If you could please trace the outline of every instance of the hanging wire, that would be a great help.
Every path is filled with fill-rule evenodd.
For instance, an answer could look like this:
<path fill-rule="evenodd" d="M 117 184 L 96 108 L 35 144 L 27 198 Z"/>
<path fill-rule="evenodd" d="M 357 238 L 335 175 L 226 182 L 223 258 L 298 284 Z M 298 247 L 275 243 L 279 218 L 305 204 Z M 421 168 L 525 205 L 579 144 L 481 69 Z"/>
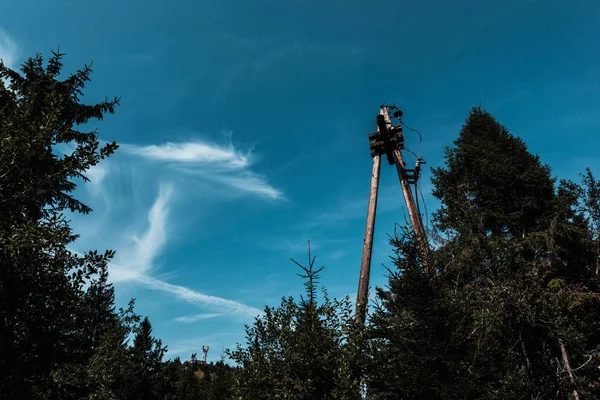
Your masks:
<path fill-rule="evenodd" d="M 422 200 L 425 211 L 426 223 L 427 230 L 429 230 L 429 215 L 422 189 L 420 183 L 420 180 L 415 181 L 416 206 L 418 212 L 421 216 L 420 208 L 419 196 L 420 194 Z M 418 130 L 411 127 L 404 123 L 401 118 L 397 118 L 402 126 L 411 131 L 416 133 L 419 137 L 419 151 L 421 154 L 421 156 L 418 155 L 406 146 L 403 148 L 406 150 L 418 159 L 423 159 L 423 150 L 422 145 L 423 139 L 422 134 Z M 398 110 L 395 104 L 389 107 Z"/>
<path fill-rule="evenodd" d="M 416 180 L 414 184 L 415 186 L 415 190 L 416 206 L 418 214 L 421 216 L 420 206 L 419 203 L 418 186 L 418 180 Z"/>
<path fill-rule="evenodd" d="M 406 150 L 417 158 L 418 159 L 423 157 L 421 156 L 419 156 L 411 150 L 406 146 L 405 145 L 404 150 Z"/>
<path fill-rule="evenodd" d="M 427 208 L 427 207 L 423 193 L 422 189 L 420 184 L 417 186 L 419 194 L 421 195 L 422 201 L 424 205 L 425 211 L 426 221 L 426 225 L 428 231 L 429 229 L 429 214 Z"/>
<path fill-rule="evenodd" d="M 423 154 L 422 145 L 422 134 L 417 130 L 412 128 L 407 125 L 401 120 L 399 120 L 402 125 L 409 130 L 414 132 L 418 134 L 419 138 L 419 150 L 421 154 Z"/>
<path fill-rule="evenodd" d="M 421 154 L 422 155 L 423 155 L 422 144 L 422 134 L 417 130 L 408 126 L 407 124 L 402 121 L 401 116 L 400 117 L 396 117 L 400 123 L 402 125 L 409 130 L 414 132 L 418 134 L 419 138 L 419 150 Z M 395 102 L 393 105 L 387 107 L 389 111 L 390 108 L 398 111 L 402 111 L 396 106 Z"/>

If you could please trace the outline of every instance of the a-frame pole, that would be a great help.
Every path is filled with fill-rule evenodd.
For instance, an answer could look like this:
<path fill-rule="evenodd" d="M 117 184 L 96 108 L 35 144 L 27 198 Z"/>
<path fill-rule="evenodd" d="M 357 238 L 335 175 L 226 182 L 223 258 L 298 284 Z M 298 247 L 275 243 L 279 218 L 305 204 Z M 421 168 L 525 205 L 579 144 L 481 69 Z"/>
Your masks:
<path fill-rule="evenodd" d="M 402 139 L 402 135 L 393 139 L 395 131 L 401 132 L 401 127 L 393 127 L 387 106 L 381 105 L 380 114 L 384 119 L 378 118 L 377 134 L 368 135 L 372 143 L 373 168 L 366 226 L 363 247 L 357 298 L 355 319 L 359 326 L 363 326 L 365 321 L 368 302 L 368 296 L 372 250 L 379 182 L 381 159 L 381 154 L 386 153 L 389 163 L 396 165 L 397 170 L 412 226 L 420 248 L 424 270 L 428 271 L 428 243 L 421 217 L 417 209 L 400 148 Z"/>

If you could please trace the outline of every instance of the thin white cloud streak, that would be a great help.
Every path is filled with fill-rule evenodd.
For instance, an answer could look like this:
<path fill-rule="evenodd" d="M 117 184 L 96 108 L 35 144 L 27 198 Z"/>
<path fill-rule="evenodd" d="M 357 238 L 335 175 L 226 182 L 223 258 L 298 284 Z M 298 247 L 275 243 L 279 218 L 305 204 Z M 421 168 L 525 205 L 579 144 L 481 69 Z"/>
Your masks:
<path fill-rule="evenodd" d="M 226 168 L 241 169 L 248 167 L 250 164 L 250 153 L 244 154 L 236 150 L 232 144 L 226 147 L 200 142 L 188 142 L 176 143 L 168 142 L 161 145 L 153 145 L 143 146 L 127 145 L 123 147 L 131 153 L 139 155 L 152 160 L 168 162 L 174 162 L 188 164 L 203 164 Z"/>
<path fill-rule="evenodd" d="M 8 68 L 15 69 L 16 65 L 16 61 L 18 53 L 18 48 L 16 42 L 7 32 L 0 28 L 0 59 Z"/>
<path fill-rule="evenodd" d="M 152 269 L 152 261 L 158 254 L 166 242 L 166 223 L 169 210 L 167 205 L 173 191 L 172 184 L 161 184 L 158 196 L 148 214 L 149 225 L 147 230 L 140 239 L 135 233 L 131 238 L 135 245 L 123 250 L 114 266 L 113 275 L 113 280 L 117 281 L 134 279 L 147 273 Z"/>
<path fill-rule="evenodd" d="M 326 254 L 325 257 L 334 260 L 339 260 L 343 258 L 348 254 L 347 251 L 338 250 L 340 251 L 335 251 L 329 254 Z"/>
<path fill-rule="evenodd" d="M 229 134 L 229 145 L 221 146 L 206 142 L 199 141 L 174 143 L 169 142 L 161 145 L 154 145 L 142 146 L 127 144 L 121 146 L 128 153 L 140 156 L 151 161 L 168 163 L 178 171 L 232 189 L 236 193 L 245 193 L 273 200 L 285 200 L 283 192 L 269 184 L 266 177 L 250 170 L 253 160 L 251 151 L 245 153 L 235 148 L 231 142 Z"/>
<path fill-rule="evenodd" d="M 245 53 L 250 57 L 240 57 L 236 63 L 230 65 L 231 69 L 226 73 L 216 90 L 216 94 L 211 98 L 215 104 L 224 101 L 237 82 L 245 78 L 249 74 L 253 75 L 266 73 L 291 57 L 297 56 L 303 58 L 313 55 L 321 60 L 321 63 L 327 66 L 333 61 L 336 65 L 342 58 L 348 67 L 357 67 L 362 60 L 363 51 L 362 47 L 341 45 L 335 45 L 323 42 L 318 43 L 314 42 L 295 41 L 291 42 L 283 36 L 257 37 L 240 36 L 228 33 L 220 36 L 218 39 L 235 48 L 243 48 Z"/>
<path fill-rule="evenodd" d="M 170 284 L 160 280 L 146 276 L 141 276 L 136 279 L 139 282 L 144 283 L 147 287 L 169 293 L 174 295 L 178 298 L 193 304 L 205 307 L 213 307 L 219 309 L 226 310 L 231 314 L 237 314 L 250 317 L 255 317 L 262 314 L 262 311 L 256 308 L 245 305 L 241 303 L 219 297 L 207 295 L 182 286 Z"/>
<path fill-rule="evenodd" d="M 325 228 L 329 228 L 355 218 L 366 217 L 368 198 L 367 199 L 353 200 L 347 200 L 345 199 L 339 203 L 336 208 L 325 211 L 315 215 L 311 218 L 299 225 L 298 228 L 303 229 L 308 229 L 320 227 Z"/>
<path fill-rule="evenodd" d="M 329 209 L 313 215 L 306 221 L 299 224 L 296 228 L 302 230 L 319 228 L 328 229 L 346 223 L 352 220 L 362 219 L 366 220 L 368 204 L 368 192 L 366 197 L 350 199 L 343 198 L 338 202 L 336 206 Z M 380 215 L 397 209 L 396 219 L 400 222 L 407 217 L 405 201 L 401 189 L 395 186 L 387 188 L 380 189 L 377 211 Z M 422 213 L 425 212 L 424 208 L 428 207 L 428 211 L 434 211 L 430 208 L 431 198 L 430 192 L 432 185 L 423 181 L 421 190 L 426 202 L 424 206 L 420 193 L 418 200 L 422 207 Z"/>
<path fill-rule="evenodd" d="M 96 196 L 103 193 L 103 182 L 108 173 L 109 168 L 107 163 L 100 163 L 88 169 L 85 174 L 90 181 L 85 185 L 87 190 L 91 195 Z"/>
<path fill-rule="evenodd" d="M 138 245 L 136 253 L 138 261 L 145 271 L 151 267 L 153 260 L 166 242 L 166 226 L 169 210 L 167 206 L 173 191 L 173 187 L 169 184 L 165 184 L 160 186 L 159 194 L 148 215 L 149 228 L 141 238 L 134 234 L 132 238 Z"/>
<path fill-rule="evenodd" d="M 15 41 L 7 32 L 0 28 L 0 61 L 7 67 L 16 71 L 17 67 L 16 61 L 18 54 L 18 48 Z M 4 87 L 9 88 L 10 80 L 2 77 L 1 82 L 3 83 Z"/>
<path fill-rule="evenodd" d="M 173 319 L 173 321 L 183 323 L 192 323 L 221 316 L 221 314 L 212 313 L 214 314 L 206 313 L 200 313 L 202 314 L 197 314 L 193 315 L 178 317 Z"/>
<path fill-rule="evenodd" d="M 170 294 L 186 302 L 200 306 L 212 308 L 220 311 L 252 318 L 263 313 L 258 309 L 247 306 L 241 303 L 219 297 L 207 295 L 182 286 L 171 284 L 152 277 L 153 261 L 163 248 L 167 241 L 167 226 L 169 211 L 169 204 L 173 191 L 173 186 L 169 184 L 161 184 L 158 196 L 148 214 L 149 227 L 140 238 L 136 235 L 132 236 L 133 246 L 123 251 L 121 256 L 117 252 L 117 260 L 113 265 L 111 277 L 114 282 L 133 282 L 142 284 L 150 289 L 157 290 Z"/>
<path fill-rule="evenodd" d="M 224 175 L 215 177 L 215 179 L 224 184 L 241 191 L 251 193 L 263 197 L 275 200 L 279 200 L 284 199 L 283 192 L 275 188 L 269 184 L 264 176 L 262 175 L 247 171 L 242 174 L 235 176 L 230 176 Z"/>

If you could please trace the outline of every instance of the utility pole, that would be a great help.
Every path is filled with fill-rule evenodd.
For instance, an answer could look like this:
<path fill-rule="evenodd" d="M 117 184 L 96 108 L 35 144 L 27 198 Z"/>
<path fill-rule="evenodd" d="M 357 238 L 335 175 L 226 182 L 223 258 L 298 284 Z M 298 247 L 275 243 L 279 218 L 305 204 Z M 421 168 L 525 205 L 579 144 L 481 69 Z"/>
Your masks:
<path fill-rule="evenodd" d="M 373 166 L 364 242 L 361 262 L 355 319 L 360 326 L 364 325 L 367 307 L 374 230 L 379 183 L 381 156 L 385 154 L 390 165 L 396 165 L 396 167 L 404 197 L 409 213 L 410 220 L 421 250 L 421 258 L 425 271 L 427 271 L 427 265 L 428 243 L 421 217 L 417 209 L 410 184 L 416 184 L 419 176 L 422 159 L 418 159 L 415 169 L 410 170 L 405 167 L 401 151 L 404 147 L 404 138 L 401 125 L 393 126 L 389 113 L 390 108 L 395 109 L 394 117 L 400 120 L 402 112 L 394 106 L 381 105 L 379 114 L 377 118 L 377 132 L 369 135 L 371 154 L 373 161 Z"/>
<path fill-rule="evenodd" d="M 368 294 L 373 241 L 379 183 L 381 160 L 381 154 L 372 151 L 373 164 L 370 189 L 367 217 L 361 262 L 355 319 L 361 326 L 364 325 L 368 300 Z"/>
<path fill-rule="evenodd" d="M 393 151 L 394 159 L 402 190 L 408 210 L 410 220 L 418 242 L 421 249 L 421 253 L 422 261 L 425 272 L 427 272 L 427 262 L 428 244 L 426 235 L 421 216 L 417 209 L 410 184 L 412 183 L 416 184 L 419 176 L 421 160 L 417 159 L 417 164 L 414 170 L 407 170 L 400 150 L 404 147 L 404 138 L 400 132 L 401 141 Z M 388 107 L 382 106 L 382 113 L 386 125 L 391 130 L 399 128 L 402 133 L 401 125 L 397 127 L 393 127 L 389 114 Z M 398 119 L 402 114 L 398 109 Z M 415 192 L 415 196 L 419 195 Z"/>

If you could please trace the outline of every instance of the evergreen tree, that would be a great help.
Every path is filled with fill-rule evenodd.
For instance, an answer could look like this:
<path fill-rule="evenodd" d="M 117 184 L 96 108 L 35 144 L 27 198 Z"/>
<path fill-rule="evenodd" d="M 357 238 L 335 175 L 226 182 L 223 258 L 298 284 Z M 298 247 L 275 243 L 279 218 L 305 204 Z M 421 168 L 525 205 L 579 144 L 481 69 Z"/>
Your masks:
<path fill-rule="evenodd" d="M 152 337 L 152 328 L 149 320 L 146 316 L 142 321 L 138 328 L 133 342 L 132 353 L 136 362 L 140 364 L 144 372 L 148 374 L 154 373 L 160 368 L 160 364 L 167 348 L 162 346 L 162 340 Z"/>
<path fill-rule="evenodd" d="M 554 181 L 551 176 L 549 166 L 541 164 L 538 156 L 531 154 L 522 140 L 512 135 L 487 112 L 479 107 L 474 107 L 470 113 L 453 147 L 446 148 L 446 168 L 433 168 L 434 195 L 442 201 L 442 207 L 437 213 L 437 227 L 442 230 L 451 229 L 461 229 L 459 221 L 463 214 L 462 205 L 465 196 L 478 211 L 483 229 L 495 233 L 508 233 L 512 235 L 521 235 L 535 229 L 553 209 L 549 205 L 554 196 Z"/>
<path fill-rule="evenodd" d="M 142 320 L 133 310 L 133 301 L 124 309 L 116 310 L 113 286 L 108 281 L 108 263 L 115 253 L 91 251 L 81 256 L 69 251 L 68 246 L 77 238 L 64 215 L 66 210 L 86 214 L 92 210 L 72 195 L 78 180 L 88 181 L 86 171 L 117 150 L 117 145 L 112 143 L 100 148 L 97 131 L 81 132 L 81 127 L 114 112 L 118 99 L 93 105 L 80 104 L 80 98 L 92 71 L 89 65 L 60 81 L 63 53 L 54 53 L 45 65 L 40 55 L 25 61 L 19 74 L 0 63 L 0 265 L 0 399 L 88 399 L 92 400 L 187 399 L 223 399 L 231 389 L 231 369 L 222 365 L 215 367 L 219 373 L 211 372 L 212 379 L 199 379 L 195 370 L 178 361 L 162 362 L 166 347 L 152 335 L 152 326 L 147 318 Z"/>
<path fill-rule="evenodd" d="M 100 148 L 97 132 L 79 132 L 76 127 L 102 118 L 107 113 L 113 113 L 118 100 L 106 101 L 93 105 L 80 104 L 79 98 L 92 70 L 88 66 L 61 81 L 57 79 L 61 71 L 63 53 L 54 53 L 45 67 L 40 55 L 25 61 L 19 74 L 0 63 L 0 265 L 0 398 L 48 398 L 59 383 L 53 382 L 51 371 L 58 365 L 79 361 L 83 350 L 73 343 L 80 343 L 78 336 L 83 328 L 78 318 L 85 282 L 100 271 L 113 253 L 109 251 L 102 255 L 94 251 L 82 256 L 73 255 L 66 247 L 76 238 L 63 214 L 65 210 L 87 214 L 91 209 L 70 194 L 76 188 L 75 178 L 86 180 L 85 171 L 113 153 L 117 146 L 113 143 Z M 71 144 L 76 147 L 72 153 L 59 157 L 55 153 L 60 144 Z"/>
<path fill-rule="evenodd" d="M 136 389 L 139 387 L 140 377 L 136 370 L 137 365 L 129 350 L 128 342 L 132 334 L 136 331 L 140 318 L 133 310 L 134 301 L 131 301 L 127 309 L 120 309 L 118 315 L 119 323 L 110 326 L 101 333 L 98 347 L 87 362 L 86 369 L 86 377 L 89 381 L 90 391 L 89 400 L 100 400 L 119 399 L 130 400 L 139 399 Z"/>
<path fill-rule="evenodd" d="M 136 386 L 134 389 L 136 393 L 136 398 L 143 399 L 147 399 L 160 398 L 159 386 L 162 359 L 166 351 L 166 347 L 162 347 L 162 342 L 158 339 L 152 337 L 152 328 L 150 322 L 146 316 L 137 328 L 131 351 L 133 357 L 134 371 L 138 377 Z"/>
<path fill-rule="evenodd" d="M 590 243 L 596 263 L 595 274 L 597 277 L 600 273 L 600 182 L 594 176 L 591 170 L 587 167 L 585 174 L 581 174 L 582 183 L 579 187 L 580 191 L 580 206 L 581 213 L 587 216 L 590 228 Z"/>
<path fill-rule="evenodd" d="M 314 258 L 311 258 L 309 249 L 309 261 L 308 268 L 299 264 L 304 273 L 299 275 L 305 279 L 306 295 L 297 303 L 292 297 L 284 298 L 278 308 L 265 308 L 265 315 L 256 319 L 254 325 L 246 328 L 247 347 L 238 346 L 230 355 L 240 368 L 237 377 L 236 389 L 238 398 L 255 400 L 280 398 L 291 399 L 360 399 L 358 381 L 354 379 L 352 362 L 356 360 L 357 349 L 355 344 L 351 305 L 348 298 L 341 301 L 330 300 L 325 291 L 322 303 L 318 303 L 316 287 L 322 268 L 314 270 Z"/>

